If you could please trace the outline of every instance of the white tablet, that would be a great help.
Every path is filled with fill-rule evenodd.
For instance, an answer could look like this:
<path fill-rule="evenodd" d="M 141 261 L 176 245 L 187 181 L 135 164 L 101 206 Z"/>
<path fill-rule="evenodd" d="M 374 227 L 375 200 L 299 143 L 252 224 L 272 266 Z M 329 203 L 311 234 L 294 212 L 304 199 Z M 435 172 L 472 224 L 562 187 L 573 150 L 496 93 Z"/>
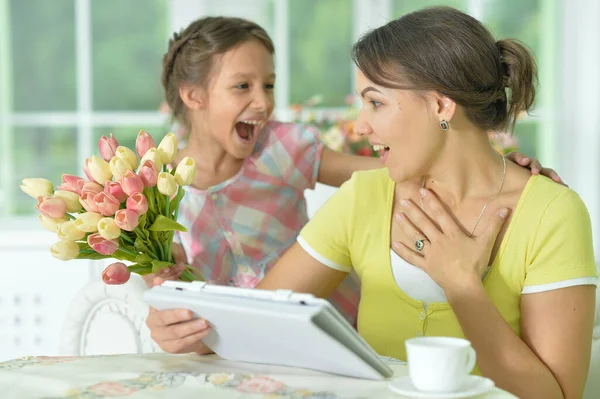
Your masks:
<path fill-rule="evenodd" d="M 182 282 L 166 281 L 163 285 L 154 287 L 144 293 L 144 298 L 153 307 L 160 310 L 183 308 L 191 310 L 195 317 L 207 319 L 213 331 L 202 341 L 222 358 L 231 360 L 306 368 L 353 377 L 380 380 L 392 376 L 393 372 L 328 301 L 306 294 L 295 293 L 287 290 L 271 291 L 212 285 L 201 282 Z"/>

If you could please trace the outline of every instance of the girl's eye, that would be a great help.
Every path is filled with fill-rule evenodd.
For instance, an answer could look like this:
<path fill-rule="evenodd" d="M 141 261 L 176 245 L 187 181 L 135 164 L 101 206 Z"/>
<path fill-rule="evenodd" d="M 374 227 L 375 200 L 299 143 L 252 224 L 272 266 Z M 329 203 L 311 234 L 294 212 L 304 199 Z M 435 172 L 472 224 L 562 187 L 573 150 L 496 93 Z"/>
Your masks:
<path fill-rule="evenodd" d="M 375 100 L 370 100 L 369 102 L 373 107 L 374 108 L 378 108 L 381 104 L 382 103 Z"/>

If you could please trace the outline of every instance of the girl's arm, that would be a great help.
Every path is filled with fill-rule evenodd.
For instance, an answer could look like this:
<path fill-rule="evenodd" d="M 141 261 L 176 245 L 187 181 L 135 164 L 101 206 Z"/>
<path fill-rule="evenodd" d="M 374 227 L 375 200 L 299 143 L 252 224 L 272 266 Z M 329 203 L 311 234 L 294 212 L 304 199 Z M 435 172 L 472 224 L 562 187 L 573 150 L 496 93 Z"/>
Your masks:
<path fill-rule="evenodd" d="M 356 171 L 382 168 L 383 166 L 378 158 L 345 154 L 324 147 L 323 150 L 317 180 L 320 183 L 331 186 L 338 187 L 346 181 L 350 179 L 351 175 Z M 505 156 L 507 159 L 517 164 L 530 170 L 532 174 L 540 174 L 549 178 L 559 183 L 564 184 L 559 176 L 553 169 L 547 168 L 543 168 L 537 159 L 528 157 L 518 152 L 513 152 Z"/>
<path fill-rule="evenodd" d="M 355 171 L 382 168 L 383 166 L 378 158 L 346 154 L 335 151 L 324 146 L 322 153 L 317 180 L 320 183 L 331 186 L 338 187 L 348 180 Z"/>

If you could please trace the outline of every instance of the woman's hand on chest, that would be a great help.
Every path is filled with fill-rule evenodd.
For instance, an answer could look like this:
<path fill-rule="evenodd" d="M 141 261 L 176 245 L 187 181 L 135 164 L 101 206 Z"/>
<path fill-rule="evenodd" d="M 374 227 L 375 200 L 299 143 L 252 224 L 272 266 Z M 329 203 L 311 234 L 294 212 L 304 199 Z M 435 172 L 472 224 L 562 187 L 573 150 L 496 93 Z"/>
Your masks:
<path fill-rule="evenodd" d="M 447 295 L 452 292 L 459 292 L 473 284 L 481 284 L 481 276 L 489 263 L 499 234 L 508 216 L 508 209 L 502 208 L 493 211 L 484 225 L 480 226 L 482 233 L 475 237 L 468 236 L 432 191 L 422 189 L 424 211 L 410 199 L 400 199 L 399 205 L 394 213 L 392 233 L 392 247 L 398 255 L 408 262 L 422 269 L 439 285 L 445 290 Z"/>

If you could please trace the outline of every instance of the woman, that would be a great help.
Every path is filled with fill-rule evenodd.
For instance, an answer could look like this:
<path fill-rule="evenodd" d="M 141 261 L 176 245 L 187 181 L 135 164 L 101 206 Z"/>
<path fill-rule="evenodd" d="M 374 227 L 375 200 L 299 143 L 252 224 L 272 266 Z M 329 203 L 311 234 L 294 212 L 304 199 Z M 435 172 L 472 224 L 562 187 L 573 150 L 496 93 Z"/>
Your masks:
<path fill-rule="evenodd" d="M 480 372 L 502 388 L 522 398 L 581 398 L 589 364 L 597 271 L 594 261 L 589 214 L 579 197 L 571 190 L 507 162 L 491 148 L 485 132 L 512 127 L 519 113 L 529 110 L 535 99 L 536 66 L 528 50 L 514 40 L 495 41 L 485 27 L 472 17 L 451 8 L 431 8 L 409 14 L 367 34 L 354 46 L 353 57 L 357 65 L 357 90 L 363 101 L 356 128 L 380 153 L 385 169 L 355 173 L 307 224 L 292 247 L 256 287 L 264 289 L 290 289 L 327 297 L 352 270 L 360 276 L 362 289 L 358 320 L 358 332 L 381 354 L 405 359 L 404 340 L 421 335 L 467 337 L 476 349 Z M 204 352 L 199 340 L 209 332 L 205 320 L 186 322 L 189 312 L 151 312 L 147 322 L 160 346 Z"/>

